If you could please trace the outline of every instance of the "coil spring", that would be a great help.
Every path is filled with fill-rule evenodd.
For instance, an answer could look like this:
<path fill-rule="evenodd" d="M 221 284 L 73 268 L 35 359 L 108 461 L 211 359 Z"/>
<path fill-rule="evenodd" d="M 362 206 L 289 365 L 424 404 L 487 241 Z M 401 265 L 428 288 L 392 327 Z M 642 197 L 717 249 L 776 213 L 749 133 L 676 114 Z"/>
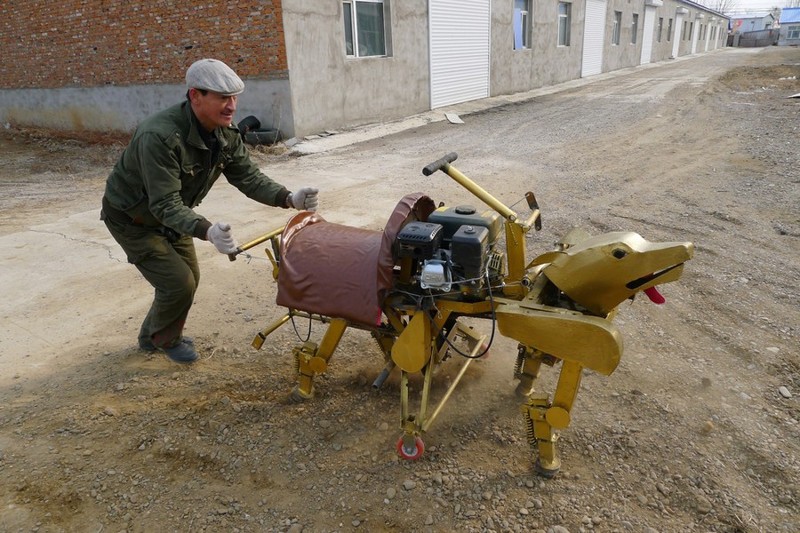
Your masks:
<path fill-rule="evenodd" d="M 535 453 L 537 449 L 537 440 L 535 435 L 534 422 L 530 414 L 530 409 L 525 409 L 523 413 L 526 425 L 526 431 L 529 444 Z"/>
<path fill-rule="evenodd" d="M 518 348 L 518 352 L 513 372 L 513 377 L 518 379 L 521 375 L 526 353 L 526 348 L 520 344 Z"/>

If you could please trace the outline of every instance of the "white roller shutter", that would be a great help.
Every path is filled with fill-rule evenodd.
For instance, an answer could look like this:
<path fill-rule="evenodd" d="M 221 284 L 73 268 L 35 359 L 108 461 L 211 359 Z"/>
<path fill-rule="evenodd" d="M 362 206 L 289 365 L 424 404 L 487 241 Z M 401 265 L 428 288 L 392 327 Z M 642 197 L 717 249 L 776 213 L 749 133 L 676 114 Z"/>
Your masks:
<path fill-rule="evenodd" d="M 679 53 L 680 39 L 682 36 L 682 31 L 683 17 L 684 13 L 678 12 L 676 15 L 674 32 L 673 37 L 673 45 L 671 58 L 676 59 Z"/>
<path fill-rule="evenodd" d="M 430 75 L 431 79 L 431 109 L 489 96 L 490 38 L 490 0 L 429 0 Z"/>
<path fill-rule="evenodd" d="M 586 11 L 582 57 L 581 77 L 599 74 L 602 72 L 602 67 L 606 10 L 606 2 L 603 0 L 586 0 Z"/>
<path fill-rule="evenodd" d="M 656 7 L 645 7 L 643 30 L 642 44 L 640 64 L 647 64 L 651 62 L 652 49 L 653 45 L 656 13 Z"/>
<path fill-rule="evenodd" d="M 698 38 L 699 36 L 701 23 L 703 22 L 704 14 L 697 14 L 693 24 L 693 28 L 691 38 L 691 54 L 695 54 L 697 52 Z"/>

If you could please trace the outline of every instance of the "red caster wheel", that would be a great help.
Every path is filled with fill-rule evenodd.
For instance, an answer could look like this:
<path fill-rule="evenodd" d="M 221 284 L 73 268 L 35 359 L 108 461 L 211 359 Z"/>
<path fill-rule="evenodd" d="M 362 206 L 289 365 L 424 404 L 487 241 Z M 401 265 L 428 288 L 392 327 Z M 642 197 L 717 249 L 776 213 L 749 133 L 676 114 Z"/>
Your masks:
<path fill-rule="evenodd" d="M 400 457 L 406 460 L 417 460 L 424 454 L 424 442 L 419 436 L 415 436 L 413 444 L 411 447 L 404 446 L 404 438 L 402 435 L 398 441 L 396 447 L 397 452 Z"/>

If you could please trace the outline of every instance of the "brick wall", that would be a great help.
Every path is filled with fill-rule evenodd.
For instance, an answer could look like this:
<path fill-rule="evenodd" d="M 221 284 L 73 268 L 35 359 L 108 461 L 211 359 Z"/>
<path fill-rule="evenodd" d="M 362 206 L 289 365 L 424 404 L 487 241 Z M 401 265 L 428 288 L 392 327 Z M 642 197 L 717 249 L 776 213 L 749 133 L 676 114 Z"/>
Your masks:
<path fill-rule="evenodd" d="M 175 83 L 182 83 L 186 69 L 194 60 L 211 57 L 227 62 L 240 76 L 266 79 L 287 77 L 287 65 L 280 0 L 230 0 L 226 1 L 144 0 L 133 2 L 121 0 L 0 1 L 0 89 L 46 88 Z"/>

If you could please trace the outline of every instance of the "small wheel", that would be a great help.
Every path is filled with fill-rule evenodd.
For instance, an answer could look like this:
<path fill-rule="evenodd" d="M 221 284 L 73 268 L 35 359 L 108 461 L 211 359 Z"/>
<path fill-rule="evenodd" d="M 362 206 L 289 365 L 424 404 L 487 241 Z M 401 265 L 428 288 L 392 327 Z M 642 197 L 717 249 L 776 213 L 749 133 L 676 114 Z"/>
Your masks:
<path fill-rule="evenodd" d="M 414 443 L 412 447 L 408 448 L 404 446 L 404 438 L 402 435 L 398 440 L 396 447 L 397 452 L 400 457 L 406 460 L 417 460 L 424 454 L 424 441 L 418 436 L 414 436 Z"/>

